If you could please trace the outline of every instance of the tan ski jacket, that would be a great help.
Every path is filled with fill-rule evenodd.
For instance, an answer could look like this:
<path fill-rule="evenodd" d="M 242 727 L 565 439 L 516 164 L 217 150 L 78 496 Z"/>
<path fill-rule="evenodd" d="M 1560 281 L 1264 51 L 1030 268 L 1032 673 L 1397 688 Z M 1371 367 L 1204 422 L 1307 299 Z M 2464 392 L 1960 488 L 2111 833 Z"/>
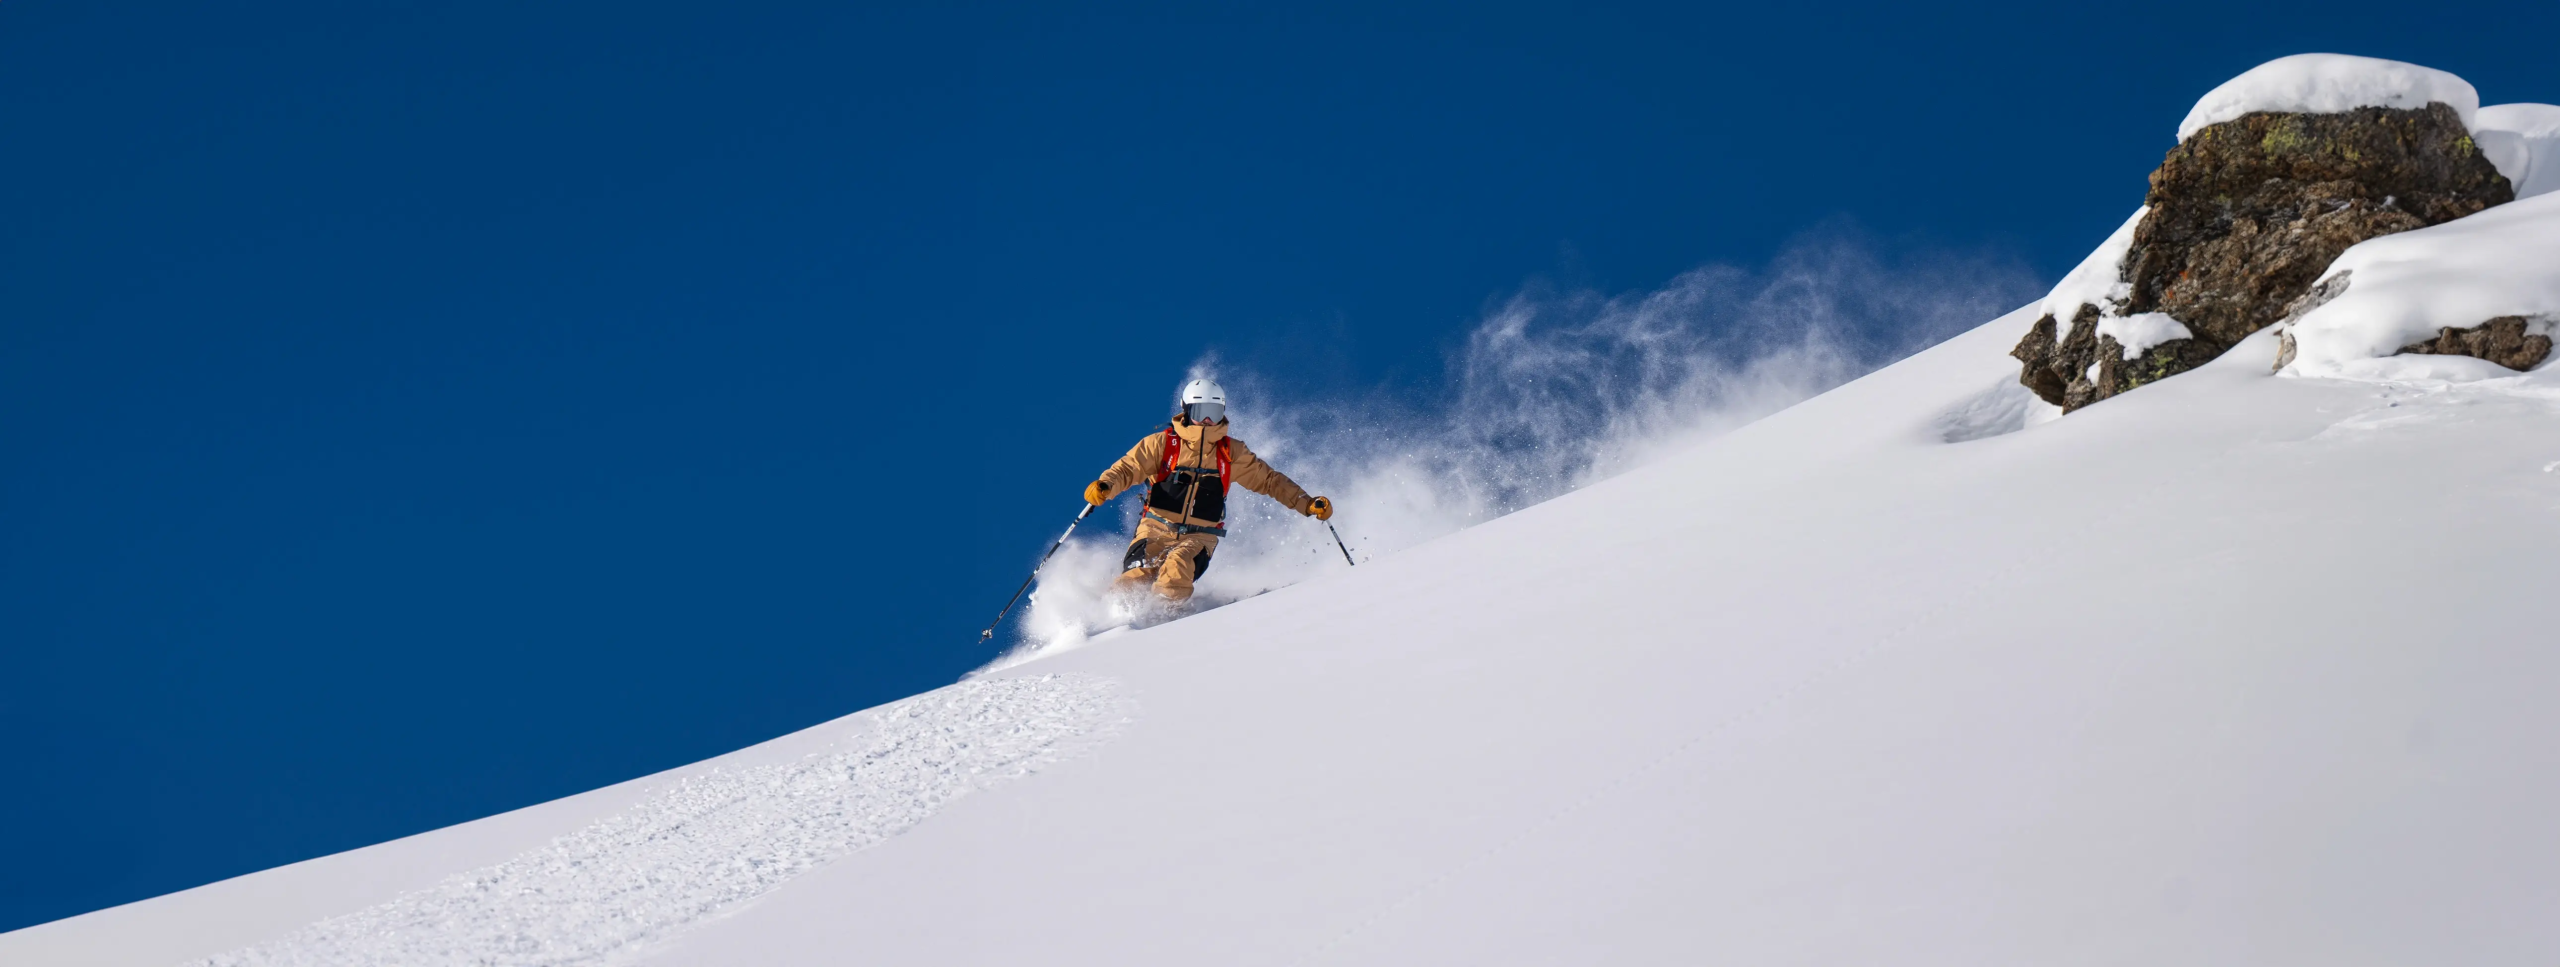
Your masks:
<path fill-rule="evenodd" d="M 1158 432 L 1141 440 L 1099 477 L 1109 498 L 1141 483 L 1151 484 L 1146 499 L 1148 512 L 1173 524 L 1212 528 L 1221 527 L 1225 516 L 1226 483 L 1264 494 L 1294 511 L 1306 514 L 1311 498 L 1302 488 L 1255 456 L 1242 440 L 1227 435 L 1225 424 L 1198 425 L 1176 415 L 1170 428 L 1180 441 L 1173 466 L 1166 468 L 1167 433 Z M 1219 444 L 1225 443 L 1227 481 L 1220 480 Z M 1161 481 L 1155 479 L 1160 470 L 1168 470 Z"/>

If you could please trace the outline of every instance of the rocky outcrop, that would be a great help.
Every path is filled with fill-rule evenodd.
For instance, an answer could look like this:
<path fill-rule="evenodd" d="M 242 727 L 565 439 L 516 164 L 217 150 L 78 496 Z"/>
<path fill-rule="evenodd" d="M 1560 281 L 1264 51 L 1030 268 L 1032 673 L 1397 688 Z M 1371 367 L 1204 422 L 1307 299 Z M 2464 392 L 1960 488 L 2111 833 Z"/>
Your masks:
<path fill-rule="evenodd" d="M 2121 304 L 2079 307 L 2068 328 L 2048 313 L 2011 353 L 2023 363 L 2021 382 L 2049 402 L 2071 410 L 2200 365 L 2287 313 L 2340 252 L 2369 238 L 2445 222 L 2514 199 L 2513 188 L 2476 146 L 2456 110 L 2434 102 L 2421 110 L 2369 107 L 2329 114 L 2258 112 L 2201 128 L 2170 151 L 2150 180 L 2147 208 L 2119 270 Z M 2141 348 L 2130 360 L 2115 339 L 2096 330 L 2102 317 L 2164 312 L 2186 326 L 2192 336 Z"/>
<path fill-rule="evenodd" d="M 2407 354 L 2462 355 L 2480 358 L 2514 370 L 2527 371 L 2541 364 L 2549 355 L 2553 347 L 2551 335 L 2535 331 L 2531 321 L 2522 316 L 2505 316 L 2492 319 L 2475 328 L 2442 328 L 2435 338 L 2403 347 L 2399 352 Z"/>
<path fill-rule="evenodd" d="M 2043 315 L 2010 354 L 2023 362 L 2021 382 L 2044 400 L 2070 411 L 2124 391 L 2205 364 L 2227 348 L 2193 338 L 2173 340 L 2139 351 L 2128 359 L 2123 347 L 2113 336 L 2098 332 L 2103 312 L 2095 305 L 2081 304 L 2066 335 L 2053 314 Z"/>
<path fill-rule="evenodd" d="M 2047 402 L 2064 408 L 2066 412 L 2096 401 L 2093 382 L 2082 375 L 2095 355 L 2097 306 L 2082 304 L 2066 337 L 2058 335 L 2059 325 L 2053 312 L 2044 313 L 2033 325 L 2028 335 L 2010 353 L 2024 364 L 2019 382 Z"/>

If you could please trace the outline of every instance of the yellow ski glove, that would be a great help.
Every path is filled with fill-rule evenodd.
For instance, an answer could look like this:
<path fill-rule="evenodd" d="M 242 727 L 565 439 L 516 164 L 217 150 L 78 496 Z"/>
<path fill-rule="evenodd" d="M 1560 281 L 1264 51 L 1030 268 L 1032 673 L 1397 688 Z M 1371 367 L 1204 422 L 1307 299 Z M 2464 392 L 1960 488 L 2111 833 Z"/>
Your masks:
<path fill-rule="evenodd" d="M 1098 480 L 1089 484 L 1084 492 L 1084 498 L 1090 505 L 1099 506 L 1110 498 L 1103 482 Z"/>
<path fill-rule="evenodd" d="M 1334 509 L 1328 498 L 1318 496 L 1311 499 L 1306 513 L 1320 520 L 1329 521 Z"/>

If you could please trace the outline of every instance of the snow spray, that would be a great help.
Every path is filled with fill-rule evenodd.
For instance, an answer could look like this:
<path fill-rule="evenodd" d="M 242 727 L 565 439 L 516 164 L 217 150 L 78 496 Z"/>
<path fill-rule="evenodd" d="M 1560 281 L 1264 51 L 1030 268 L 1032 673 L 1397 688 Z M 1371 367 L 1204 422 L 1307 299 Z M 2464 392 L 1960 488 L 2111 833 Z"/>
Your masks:
<path fill-rule="evenodd" d="M 1685 272 L 1657 290 L 1615 294 L 1531 284 L 1489 311 L 1454 355 L 1439 386 L 1311 397 L 1293 392 L 1291 380 L 1204 355 L 1188 375 L 1217 377 L 1229 390 L 1233 430 L 1273 466 L 1337 505 L 1333 521 L 1321 523 L 1249 494 L 1230 501 L 1227 537 L 1197 585 L 1196 606 L 1213 607 L 1316 577 L 1329 565 L 1320 545 L 1330 542 L 1349 560 L 1340 525 L 1371 548 L 1372 559 L 1541 502 L 1678 452 L 1857 377 L 2035 298 L 2047 287 L 2015 259 L 1980 253 L 1919 252 L 1888 255 L 1844 230 L 1800 238 L 1761 269 L 1712 264 Z M 1041 571 L 1023 626 L 1024 644 L 1002 664 L 1077 645 L 1122 619 L 1104 604 L 1118 550 L 1070 544 L 1056 564 Z"/>

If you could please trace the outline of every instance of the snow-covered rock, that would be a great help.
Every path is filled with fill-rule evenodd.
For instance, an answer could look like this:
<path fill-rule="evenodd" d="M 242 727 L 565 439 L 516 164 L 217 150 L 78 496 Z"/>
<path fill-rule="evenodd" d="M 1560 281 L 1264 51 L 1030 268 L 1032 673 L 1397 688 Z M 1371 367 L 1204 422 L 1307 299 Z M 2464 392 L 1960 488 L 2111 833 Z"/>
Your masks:
<path fill-rule="evenodd" d="M 2528 334 L 2548 335 L 2551 321 L 2560 318 L 2560 193 L 2548 193 L 2440 225 L 2365 241 L 2348 249 L 2331 264 L 2323 283 L 2338 282 L 2336 295 L 2302 313 L 2283 333 L 2290 350 L 2281 365 L 2291 375 L 2390 378 L 2420 366 L 2440 371 L 2447 363 L 2440 360 L 2391 358 L 2416 343 L 2439 338 L 2445 329 L 2471 329 L 2503 317 L 2519 317 Z M 2474 368 L 2474 375 L 2513 375 L 2508 371 Z"/>
<path fill-rule="evenodd" d="M 2113 315 L 2100 317 L 2096 328 L 2097 334 L 2118 344 L 2120 360 L 2132 361 L 2153 348 L 2175 340 L 2191 339 L 2194 334 L 2182 323 L 2165 313 L 2151 312 L 2117 316 Z"/>
<path fill-rule="evenodd" d="M 2038 305 L 2039 314 L 2053 316 L 2066 328 L 2073 323 L 2084 305 L 2096 307 L 2103 313 L 2121 306 L 2130 295 L 2130 284 L 2124 281 L 2123 261 L 2132 244 L 2136 228 L 2150 209 L 2146 206 L 2137 209 L 2089 255 L 2062 278 Z M 2065 328 L 2057 333 L 2058 338 L 2068 339 L 2071 333 Z"/>
<path fill-rule="evenodd" d="M 2133 242 L 2135 230 L 2150 209 L 2146 206 L 2137 210 L 2095 250 L 2061 280 L 2037 306 L 2038 315 L 2057 320 L 2057 340 L 2068 343 L 2080 323 L 2095 320 L 2094 334 L 2117 345 L 2120 359 L 2131 362 L 2150 349 L 2171 341 L 2193 337 L 2185 326 L 2164 313 L 2122 314 L 2132 286 L 2124 280 L 2123 262 Z M 2095 371 L 2087 374 L 2093 383 L 2101 378 Z"/>
<path fill-rule="evenodd" d="M 2323 114 L 2346 112 L 2363 106 L 2419 110 L 2434 102 L 2449 105 L 2468 127 L 2479 107 L 2478 94 L 2470 83 L 2448 72 L 2397 61 L 2341 54 L 2312 53 L 2287 56 L 2264 63 L 2212 89 L 2193 106 L 2178 128 L 2178 139 L 2183 142 L 2207 126 L 2232 120 L 2254 112 Z"/>
<path fill-rule="evenodd" d="M 2477 100 L 2468 83 L 2440 71 L 2394 62 L 2334 55 L 2304 55 L 2273 61 L 2220 86 L 2196 106 L 2175 145 L 2152 175 L 2144 207 L 2059 284 L 2012 353 L 2022 364 L 2020 382 L 2048 403 L 2070 411 L 2202 365 L 2286 315 L 2339 253 L 2364 240 L 2457 219 L 2513 199 L 2512 184 L 2500 169 L 2530 155 L 2520 136 L 2491 138 L 2505 160 L 2489 158 L 2466 124 Z"/>
<path fill-rule="evenodd" d="M 2560 106 L 2535 103 L 2517 103 L 2481 107 L 2471 128 L 2482 149 L 2513 184 L 2518 198 L 2532 197 L 2560 189 Z"/>

